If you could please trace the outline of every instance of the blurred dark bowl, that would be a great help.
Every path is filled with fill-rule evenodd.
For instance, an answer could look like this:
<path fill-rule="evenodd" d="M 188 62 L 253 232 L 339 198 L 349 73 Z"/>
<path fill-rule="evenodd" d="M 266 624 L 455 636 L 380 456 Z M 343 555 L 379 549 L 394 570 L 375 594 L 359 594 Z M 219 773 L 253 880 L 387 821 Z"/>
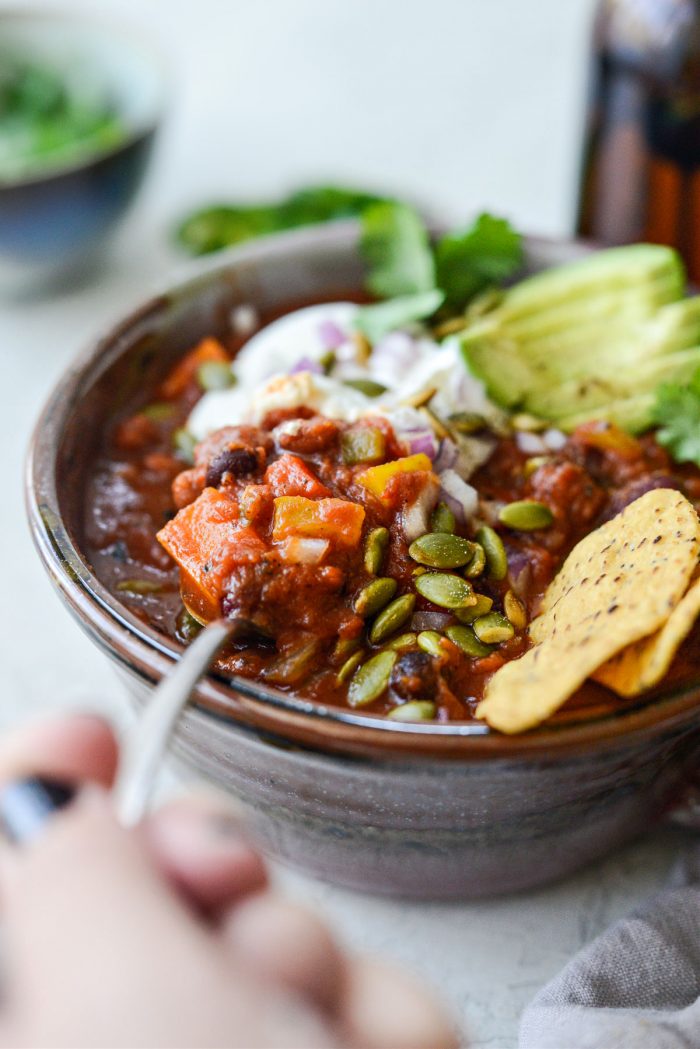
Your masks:
<path fill-rule="evenodd" d="M 28 56 L 59 70 L 80 70 L 104 89 L 126 129 L 124 137 L 114 146 L 9 182 L 0 178 L 0 293 L 33 292 L 91 267 L 105 240 L 125 214 L 141 184 L 164 108 L 166 89 L 166 69 L 160 57 L 143 42 L 108 23 L 103 24 L 77 14 L 9 11 L 0 11 L 0 39 L 4 52 Z"/>

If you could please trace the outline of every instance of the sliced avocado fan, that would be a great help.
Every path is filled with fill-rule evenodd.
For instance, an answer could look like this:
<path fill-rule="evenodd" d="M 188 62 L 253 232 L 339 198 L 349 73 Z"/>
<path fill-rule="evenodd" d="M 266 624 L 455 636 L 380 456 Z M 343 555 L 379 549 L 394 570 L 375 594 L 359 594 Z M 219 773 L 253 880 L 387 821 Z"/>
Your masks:
<path fill-rule="evenodd" d="M 484 381 L 491 397 L 504 407 L 534 414 L 568 431 L 583 421 L 598 419 L 611 421 L 631 432 L 641 432 L 651 426 L 655 390 L 661 382 L 681 382 L 693 375 L 700 365 L 700 297 L 685 297 L 686 278 L 683 265 L 676 251 L 662 246 L 642 244 L 600 251 L 575 262 L 532 276 L 507 291 L 492 309 L 471 323 L 460 336 L 463 352 L 471 372 Z"/>

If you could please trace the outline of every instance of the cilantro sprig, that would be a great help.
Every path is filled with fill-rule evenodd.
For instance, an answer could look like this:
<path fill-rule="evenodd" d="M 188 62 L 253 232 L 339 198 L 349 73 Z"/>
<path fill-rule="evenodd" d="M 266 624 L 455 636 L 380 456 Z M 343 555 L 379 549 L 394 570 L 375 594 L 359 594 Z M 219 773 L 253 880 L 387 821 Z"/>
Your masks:
<path fill-rule="evenodd" d="M 653 420 L 659 428 L 656 434 L 657 442 L 665 447 L 677 462 L 691 462 L 700 466 L 700 370 L 698 370 L 689 382 L 683 384 L 669 383 L 662 384 L 657 390 L 655 403 L 653 409 Z"/>
<path fill-rule="evenodd" d="M 487 214 L 480 215 L 468 229 L 446 235 L 433 247 L 424 223 L 417 211 L 405 203 L 385 201 L 368 207 L 362 215 L 361 251 L 367 264 L 366 286 L 372 294 L 387 301 L 360 309 L 356 323 L 372 342 L 390 330 L 432 316 L 443 304 L 456 313 L 464 309 L 474 297 L 489 287 L 502 283 L 520 268 L 523 258 L 522 238 L 506 220 Z"/>

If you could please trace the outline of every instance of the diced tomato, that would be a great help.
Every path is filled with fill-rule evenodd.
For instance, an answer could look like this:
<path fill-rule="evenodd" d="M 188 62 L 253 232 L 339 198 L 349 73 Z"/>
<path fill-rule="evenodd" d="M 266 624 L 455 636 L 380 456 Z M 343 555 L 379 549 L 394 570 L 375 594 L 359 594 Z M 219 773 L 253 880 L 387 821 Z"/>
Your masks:
<path fill-rule="evenodd" d="M 203 340 L 175 366 L 160 386 L 158 395 L 170 401 L 182 395 L 190 384 L 194 382 L 199 368 L 202 364 L 209 362 L 229 363 L 231 358 L 218 340 L 210 337 Z"/>
<path fill-rule="evenodd" d="M 219 615 L 225 582 L 237 565 L 258 562 L 269 548 L 252 527 L 240 525 L 238 504 L 215 488 L 205 488 L 201 495 L 192 503 L 180 511 L 157 535 L 159 541 L 181 568 L 183 596 L 190 610 L 199 618 L 206 621 Z"/>
<path fill-rule="evenodd" d="M 266 484 L 271 486 L 275 496 L 304 496 L 308 498 L 321 498 L 330 496 L 330 490 L 320 482 L 310 467 L 300 458 L 291 454 L 284 454 L 267 468 L 264 479 Z"/>
<path fill-rule="evenodd" d="M 336 498 L 328 498 L 313 500 L 302 497 L 281 496 L 274 500 L 273 539 L 278 542 L 293 536 L 327 539 L 337 546 L 348 547 L 355 547 L 359 544 L 365 515 L 364 508 L 359 504 Z"/>

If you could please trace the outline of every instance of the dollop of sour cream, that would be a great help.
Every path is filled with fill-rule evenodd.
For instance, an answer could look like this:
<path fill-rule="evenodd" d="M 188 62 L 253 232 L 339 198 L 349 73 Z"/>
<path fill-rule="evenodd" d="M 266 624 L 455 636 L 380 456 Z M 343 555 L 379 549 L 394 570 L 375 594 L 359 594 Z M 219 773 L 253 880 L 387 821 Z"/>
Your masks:
<path fill-rule="evenodd" d="M 259 424 L 270 411 L 307 406 L 324 415 L 351 423 L 366 415 L 385 415 L 398 431 L 425 429 L 427 421 L 417 408 L 427 403 L 442 419 L 457 411 L 477 412 L 492 422 L 501 417 L 500 410 L 489 401 L 483 384 L 468 371 L 457 336 L 438 343 L 421 332 L 396 331 L 388 334 L 367 353 L 353 331 L 358 305 L 342 301 L 311 306 L 289 313 L 260 330 L 244 345 L 232 366 L 235 384 L 227 389 L 208 392 L 202 397 L 189 417 L 188 428 L 198 441 L 223 426 L 245 423 Z M 466 475 L 486 459 L 493 447 L 490 438 L 460 438 L 460 456 Z M 346 382 L 360 379 L 370 380 L 386 387 L 385 391 L 372 398 Z M 325 374 L 324 364 L 333 351 L 331 374 Z"/>

